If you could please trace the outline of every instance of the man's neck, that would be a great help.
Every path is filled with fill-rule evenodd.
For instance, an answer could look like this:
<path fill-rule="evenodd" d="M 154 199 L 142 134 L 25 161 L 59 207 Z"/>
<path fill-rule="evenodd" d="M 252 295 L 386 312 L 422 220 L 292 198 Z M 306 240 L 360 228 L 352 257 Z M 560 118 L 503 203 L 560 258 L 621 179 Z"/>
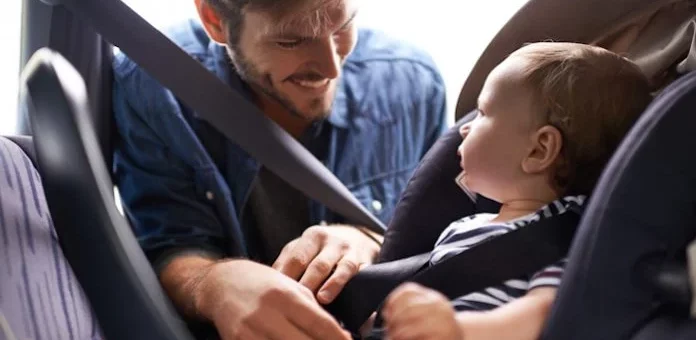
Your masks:
<path fill-rule="evenodd" d="M 295 115 L 277 101 L 268 97 L 266 94 L 256 95 L 256 103 L 265 115 L 276 123 L 296 139 L 299 139 L 306 130 L 311 125 L 311 121 Z"/>

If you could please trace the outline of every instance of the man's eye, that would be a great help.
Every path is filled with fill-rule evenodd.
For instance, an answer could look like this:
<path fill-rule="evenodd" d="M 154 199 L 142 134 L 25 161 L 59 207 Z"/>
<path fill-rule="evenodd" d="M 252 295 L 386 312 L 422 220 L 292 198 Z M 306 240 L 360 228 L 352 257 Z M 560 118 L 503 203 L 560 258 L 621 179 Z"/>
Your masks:
<path fill-rule="evenodd" d="M 284 49 L 291 49 L 295 48 L 301 44 L 302 42 L 302 40 L 295 40 L 291 41 L 278 41 L 277 40 L 276 45 Z"/>

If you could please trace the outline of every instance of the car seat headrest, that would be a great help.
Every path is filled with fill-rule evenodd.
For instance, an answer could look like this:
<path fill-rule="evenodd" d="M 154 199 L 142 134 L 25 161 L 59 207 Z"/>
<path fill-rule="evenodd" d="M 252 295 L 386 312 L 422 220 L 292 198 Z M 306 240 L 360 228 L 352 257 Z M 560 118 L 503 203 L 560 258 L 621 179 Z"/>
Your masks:
<path fill-rule="evenodd" d="M 590 43 L 601 37 L 623 28 L 627 23 L 646 13 L 653 13 L 674 3 L 688 0 L 614 0 L 610 1 L 596 0 L 529 0 L 500 30 L 483 52 L 466 79 L 456 105 L 455 118 L 459 120 L 475 107 L 478 95 L 489 72 L 511 53 L 526 43 L 548 40 Z"/>
<path fill-rule="evenodd" d="M 680 1 L 671 3 L 658 9 L 640 14 L 618 25 L 619 29 L 614 30 L 594 41 L 593 45 L 598 45 L 628 57 L 636 63 L 653 83 L 656 89 L 661 89 L 680 75 L 696 70 L 696 47 L 691 44 L 696 35 L 696 5 L 689 1 Z"/>

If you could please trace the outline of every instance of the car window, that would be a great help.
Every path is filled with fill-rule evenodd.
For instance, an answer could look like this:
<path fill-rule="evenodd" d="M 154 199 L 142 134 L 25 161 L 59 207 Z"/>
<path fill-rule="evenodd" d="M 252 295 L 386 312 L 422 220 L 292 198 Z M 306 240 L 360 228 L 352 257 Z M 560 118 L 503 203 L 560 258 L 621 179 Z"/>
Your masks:
<path fill-rule="evenodd" d="M 19 80 L 20 58 L 21 17 L 22 1 L 4 1 L 0 13 L 0 40 L 2 43 L 2 53 L 0 53 L 0 73 L 4 76 L 0 78 L 0 135 L 13 134 L 16 128 L 18 86 Z"/>
<path fill-rule="evenodd" d="M 490 41 L 509 19 L 528 0 L 470 1 L 436 0 L 374 0 L 365 2 L 360 17 L 360 25 L 381 29 L 397 37 L 411 42 L 425 49 L 433 58 L 441 73 L 446 84 L 450 124 L 454 119 L 454 111 L 461 87 L 479 57 Z"/>

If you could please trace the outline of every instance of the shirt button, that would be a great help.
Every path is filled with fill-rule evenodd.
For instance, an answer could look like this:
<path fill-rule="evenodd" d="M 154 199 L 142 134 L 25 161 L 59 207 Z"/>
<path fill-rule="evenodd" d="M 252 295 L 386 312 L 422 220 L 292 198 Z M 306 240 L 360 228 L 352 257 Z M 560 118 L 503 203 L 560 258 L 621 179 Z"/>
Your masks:
<path fill-rule="evenodd" d="M 209 191 L 206 191 L 206 198 L 211 201 L 214 199 L 214 195 L 213 192 Z"/>
<path fill-rule="evenodd" d="M 383 208 L 383 203 L 377 200 L 373 200 L 375 201 L 372 201 L 372 207 L 375 212 L 381 212 Z"/>

